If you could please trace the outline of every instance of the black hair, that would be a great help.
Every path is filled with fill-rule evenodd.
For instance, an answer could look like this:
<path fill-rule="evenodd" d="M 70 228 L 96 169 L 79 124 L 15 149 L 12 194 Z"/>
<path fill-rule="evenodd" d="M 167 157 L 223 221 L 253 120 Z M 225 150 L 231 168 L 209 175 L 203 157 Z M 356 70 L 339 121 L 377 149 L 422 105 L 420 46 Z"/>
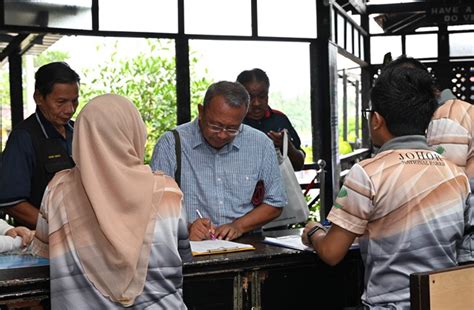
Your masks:
<path fill-rule="evenodd" d="M 434 91 L 437 93 L 440 88 L 438 79 L 432 70 L 428 69 L 428 67 L 424 64 L 418 60 L 412 57 L 408 57 L 405 55 L 400 55 L 396 60 L 392 61 L 383 67 L 382 70 L 389 70 L 394 67 L 401 66 L 416 68 L 423 70 L 424 70 L 430 74 L 433 80 Z"/>
<path fill-rule="evenodd" d="M 264 83 L 267 89 L 270 87 L 270 82 L 266 72 L 261 69 L 257 68 L 255 68 L 251 70 L 245 70 L 240 73 L 237 78 L 237 82 L 241 83 L 243 85 L 247 84 L 247 83 L 255 81 Z"/>
<path fill-rule="evenodd" d="M 247 109 L 250 102 L 250 97 L 247 91 L 243 85 L 237 82 L 224 81 L 220 81 L 210 85 L 206 92 L 203 103 L 204 109 L 206 109 L 206 106 L 210 103 L 213 98 L 217 96 L 221 96 L 225 98 L 225 102 L 229 105 L 233 107 L 238 107 L 245 106 Z"/>
<path fill-rule="evenodd" d="M 410 57 L 405 56 L 407 55 L 401 55 L 396 59 L 386 64 L 382 69 L 382 71 L 385 70 L 395 67 L 402 66 L 416 68 L 429 72 L 427 67 L 417 59 Z"/>
<path fill-rule="evenodd" d="M 437 103 L 433 87 L 433 80 L 430 74 L 425 70 L 411 66 L 387 66 L 382 72 L 371 91 L 371 96 L 372 110 L 383 116 L 386 122 L 387 127 L 391 134 L 395 136 L 414 135 L 424 135 L 433 114 L 437 107 Z"/>
<path fill-rule="evenodd" d="M 65 62 L 53 62 L 48 64 L 47 64 L 40 67 L 35 74 L 35 90 L 37 91 L 44 97 L 52 92 L 54 84 L 59 83 L 64 83 L 68 84 L 73 83 L 80 83 L 80 78 L 78 74 Z"/>

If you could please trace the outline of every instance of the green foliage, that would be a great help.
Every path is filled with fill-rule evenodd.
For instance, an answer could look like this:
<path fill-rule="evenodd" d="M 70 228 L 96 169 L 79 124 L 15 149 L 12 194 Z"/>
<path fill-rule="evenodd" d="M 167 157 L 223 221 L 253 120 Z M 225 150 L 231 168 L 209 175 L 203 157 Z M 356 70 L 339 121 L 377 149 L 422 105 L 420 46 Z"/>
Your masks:
<path fill-rule="evenodd" d="M 313 205 L 310 209 L 310 212 L 308 220 L 311 221 L 319 221 L 320 219 L 319 211 L 320 209 L 320 200 L 318 200 L 318 202 L 314 204 Z"/>
<path fill-rule="evenodd" d="M 351 143 L 356 143 L 357 141 L 357 137 L 355 127 L 355 117 L 350 117 L 349 119 L 348 117 L 347 130 L 347 141 L 344 141 L 342 137 L 343 137 L 343 130 L 342 123 L 339 127 L 339 150 L 340 154 L 345 154 L 349 153 L 353 151 L 352 148 Z M 361 126 L 359 123 L 359 137 L 363 136 L 362 135 Z"/>
<path fill-rule="evenodd" d="M 147 127 L 148 135 L 145 156 L 145 163 L 150 161 L 154 145 L 159 137 L 166 131 L 176 126 L 176 107 L 175 59 L 171 54 L 172 40 L 148 40 L 148 49 L 142 51 L 133 58 L 119 58 L 116 51 L 112 52 L 107 62 L 101 64 L 96 68 L 85 70 L 84 75 L 92 78 L 90 83 L 82 83 L 81 88 L 81 107 L 95 96 L 107 93 L 119 94 L 128 98 L 137 106 Z M 192 102 L 191 106 L 192 116 L 196 116 L 197 104 L 201 102 L 201 97 L 211 82 L 205 78 L 193 78 L 196 74 L 193 68 L 197 62 L 197 58 L 191 57 L 190 62 Z"/>
<path fill-rule="evenodd" d="M 349 142 L 345 141 L 344 141 L 342 137 L 339 137 L 339 153 L 342 155 L 347 154 L 352 152 L 352 148 Z"/>
<path fill-rule="evenodd" d="M 8 70 L 1 70 L 0 73 L 0 105 L 8 105 L 10 102 L 10 88 Z"/>
<path fill-rule="evenodd" d="M 34 58 L 34 68 L 38 68 L 46 64 L 51 62 L 66 61 L 69 59 L 69 54 L 68 52 L 60 51 L 47 51 L 43 53 Z"/>
<path fill-rule="evenodd" d="M 306 153 L 305 162 L 306 163 L 313 163 L 313 147 L 310 145 L 306 146 L 302 146 L 303 151 Z"/>
<path fill-rule="evenodd" d="M 288 117 L 301 138 L 307 136 L 311 136 L 310 98 L 309 94 L 306 94 L 294 97 L 288 98 L 283 98 L 282 94 L 278 92 L 272 92 L 270 88 L 270 94 L 269 105 L 273 108 L 281 111 L 285 113 Z"/>

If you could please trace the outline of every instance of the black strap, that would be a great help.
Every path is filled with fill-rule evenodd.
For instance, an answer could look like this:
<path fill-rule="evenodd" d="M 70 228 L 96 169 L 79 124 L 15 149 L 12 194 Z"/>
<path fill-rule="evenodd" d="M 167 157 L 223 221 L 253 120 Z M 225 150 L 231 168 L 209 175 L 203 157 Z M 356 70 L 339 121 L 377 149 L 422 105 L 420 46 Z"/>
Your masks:
<path fill-rule="evenodd" d="M 178 134 L 177 130 L 173 129 L 172 132 L 174 136 L 175 140 L 175 145 L 176 161 L 177 167 L 175 172 L 175 176 L 174 178 L 179 187 L 180 186 L 181 170 L 181 145 L 179 133 Z"/>

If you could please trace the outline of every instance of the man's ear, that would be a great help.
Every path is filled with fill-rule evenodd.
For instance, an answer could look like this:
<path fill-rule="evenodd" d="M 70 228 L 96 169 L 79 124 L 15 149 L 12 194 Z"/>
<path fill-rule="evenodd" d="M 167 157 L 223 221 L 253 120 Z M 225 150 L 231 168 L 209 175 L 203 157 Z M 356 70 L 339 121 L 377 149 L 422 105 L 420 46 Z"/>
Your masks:
<path fill-rule="evenodd" d="M 380 129 L 385 126 L 385 121 L 384 117 L 377 112 L 373 111 L 372 116 L 371 125 L 373 130 L 377 130 Z"/>
<path fill-rule="evenodd" d="M 198 104 L 198 119 L 201 120 L 201 118 L 204 112 L 204 108 L 202 104 Z"/>
<path fill-rule="evenodd" d="M 43 97 L 38 90 L 35 90 L 33 97 L 35 101 L 35 103 L 39 106 L 43 104 L 44 99 Z"/>

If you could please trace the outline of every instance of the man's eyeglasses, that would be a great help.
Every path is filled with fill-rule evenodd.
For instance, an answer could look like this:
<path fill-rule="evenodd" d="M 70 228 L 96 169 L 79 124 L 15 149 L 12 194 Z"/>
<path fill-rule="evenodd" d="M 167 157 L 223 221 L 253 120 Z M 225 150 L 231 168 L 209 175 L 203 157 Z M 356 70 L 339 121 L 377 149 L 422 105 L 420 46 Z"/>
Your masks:
<path fill-rule="evenodd" d="M 236 136 L 241 130 L 242 125 L 237 129 L 231 128 L 227 128 L 211 124 L 207 123 L 208 130 L 214 133 L 226 132 L 228 135 L 232 136 Z"/>
<path fill-rule="evenodd" d="M 370 108 L 364 108 L 360 111 L 362 111 L 362 116 L 366 119 L 368 120 L 369 118 L 369 113 L 374 112 L 374 110 Z"/>

